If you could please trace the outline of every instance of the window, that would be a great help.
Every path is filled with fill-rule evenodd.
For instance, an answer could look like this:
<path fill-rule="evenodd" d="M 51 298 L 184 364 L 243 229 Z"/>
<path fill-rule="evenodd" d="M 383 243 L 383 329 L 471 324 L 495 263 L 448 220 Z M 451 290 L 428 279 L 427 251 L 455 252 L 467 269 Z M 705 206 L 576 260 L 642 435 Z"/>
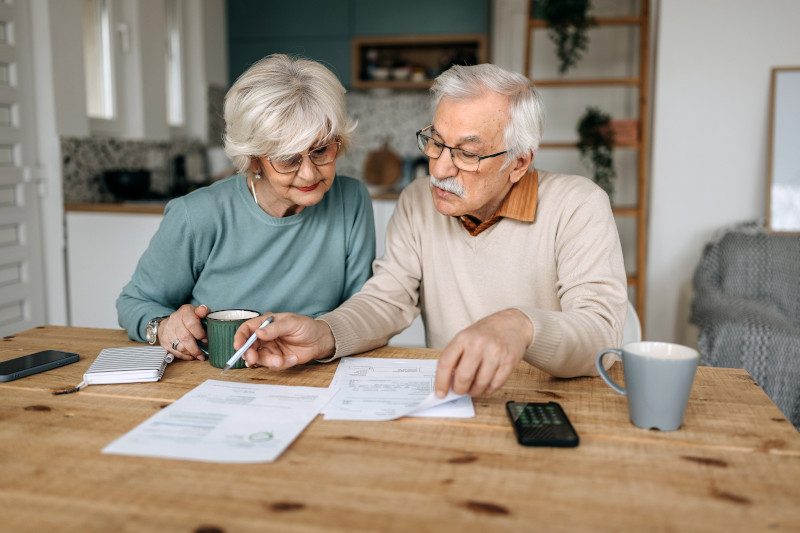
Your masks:
<path fill-rule="evenodd" d="M 108 0 L 83 0 L 83 25 L 87 110 L 89 116 L 94 118 L 111 119 L 115 117 L 115 104 L 113 94 L 113 73 L 112 69 L 110 23 Z"/>
<path fill-rule="evenodd" d="M 167 59 L 166 57 L 167 103 L 168 125 L 175 127 L 184 126 L 184 108 L 182 67 L 183 59 L 181 47 L 182 35 L 181 27 L 182 11 L 182 5 L 181 0 L 166 0 Z"/>

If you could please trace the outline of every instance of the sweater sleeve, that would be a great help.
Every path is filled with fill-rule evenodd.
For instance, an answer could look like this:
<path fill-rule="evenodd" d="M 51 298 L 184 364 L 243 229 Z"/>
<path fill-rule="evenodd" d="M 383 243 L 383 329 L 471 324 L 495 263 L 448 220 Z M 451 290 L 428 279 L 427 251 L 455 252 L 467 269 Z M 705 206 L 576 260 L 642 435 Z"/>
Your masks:
<path fill-rule="evenodd" d="M 355 185 L 353 199 L 347 198 L 345 200 L 349 210 L 347 220 L 352 225 L 348 229 L 348 236 L 346 244 L 347 252 L 345 268 L 345 280 L 342 301 L 348 299 L 361 289 L 372 274 L 372 263 L 375 259 L 376 245 L 374 214 L 369 193 L 364 185 L 354 179 Z"/>
<path fill-rule="evenodd" d="M 534 330 L 533 341 L 526 351 L 524 360 L 556 377 L 571 377 L 596 375 L 595 358 L 601 349 L 619 346 L 627 307 L 626 277 L 619 237 L 607 195 L 598 188 L 572 208 L 566 206 L 558 222 L 555 245 L 558 282 L 557 291 L 561 306 L 561 312 L 523 306 L 517 307 L 531 319 Z M 613 363 L 613 358 L 607 358 L 609 364 Z"/>
<path fill-rule="evenodd" d="M 418 303 L 421 272 L 419 241 L 412 233 L 412 227 L 410 219 L 413 206 L 405 190 L 401 195 L 387 228 L 385 255 L 374 262 L 374 274 L 364 285 L 363 289 L 333 311 L 318 317 L 329 325 L 335 338 L 336 350 L 334 356 L 322 362 L 384 346 L 391 337 L 409 326 L 419 313 Z"/>
<path fill-rule="evenodd" d="M 194 231 L 189 219 L 186 203 L 183 199 L 175 199 L 167 205 L 164 218 L 138 263 L 131 280 L 123 289 L 116 302 L 119 324 L 127 331 L 130 338 L 141 342 L 145 342 L 144 331 L 147 324 L 153 318 L 169 315 L 189 300 L 199 269 L 195 268 L 192 260 L 199 255 L 194 253 Z"/>

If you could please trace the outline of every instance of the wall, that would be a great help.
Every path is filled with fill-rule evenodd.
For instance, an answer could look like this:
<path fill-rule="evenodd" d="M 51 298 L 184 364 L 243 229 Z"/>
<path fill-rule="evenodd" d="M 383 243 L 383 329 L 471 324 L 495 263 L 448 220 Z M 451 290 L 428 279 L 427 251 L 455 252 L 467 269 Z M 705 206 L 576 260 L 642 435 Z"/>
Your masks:
<path fill-rule="evenodd" d="M 119 85 L 123 87 L 125 96 L 122 110 L 124 121 L 120 134 L 125 137 L 147 139 L 169 139 L 169 126 L 163 118 L 167 115 L 167 104 L 165 96 L 166 78 L 166 69 L 152 67 L 163 63 L 164 51 L 163 39 L 152 38 L 156 35 L 166 35 L 165 10 L 162 2 L 151 4 L 126 2 L 121 5 L 121 24 L 127 24 L 130 37 L 130 47 L 126 52 L 124 45 L 120 46 L 122 53 L 118 58 L 123 70 Z"/>
<path fill-rule="evenodd" d="M 659 3 L 652 148 L 648 269 L 647 336 L 654 340 L 680 339 L 689 309 L 689 300 L 680 294 L 689 284 L 705 243 L 717 230 L 738 221 L 765 217 L 766 180 L 770 82 L 770 71 L 773 66 L 800 65 L 800 33 L 796 30 L 800 16 L 800 2 L 793 0 L 771 0 L 768 5 L 745 0 L 670 0 Z"/>
<path fill-rule="evenodd" d="M 188 96 L 187 109 L 187 135 L 192 138 L 207 140 L 209 144 L 221 145 L 223 126 L 221 122 L 222 113 L 221 108 L 223 99 L 228 87 L 227 36 L 226 10 L 227 5 L 225 0 L 203 0 L 202 9 L 190 9 L 186 15 L 186 29 L 193 29 L 186 34 L 186 65 L 185 78 L 190 87 L 208 87 L 208 91 L 191 91 Z"/>

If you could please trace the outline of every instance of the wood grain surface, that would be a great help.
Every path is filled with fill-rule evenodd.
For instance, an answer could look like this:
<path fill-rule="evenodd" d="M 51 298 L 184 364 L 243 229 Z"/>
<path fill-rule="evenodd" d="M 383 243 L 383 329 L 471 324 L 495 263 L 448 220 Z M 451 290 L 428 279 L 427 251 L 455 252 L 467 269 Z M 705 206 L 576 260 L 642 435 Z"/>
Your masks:
<path fill-rule="evenodd" d="M 744 370 L 699 367 L 682 429 L 665 433 L 637 428 L 629 422 L 625 400 L 598 378 L 556 379 L 522 363 L 504 388 L 494 395 L 475 399 L 475 419 L 406 418 L 388 422 L 325 421 L 320 415 L 274 463 L 234 465 L 101 454 L 102 448 L 207 379 L 276 384 L 328 386 L 337 364 L 310 364 L 279 373 L 262 368 L 230 371 L 223 376 L 206 362 L 173 362 L 158 383 L 92 386 L 74 394 L 54 396 L 51 391 L 74 386 L 103 347 L 135 346 L 122 331 L 44 326 L 0 340 L 0 361 L 48 348 L 79 352 L 80 362 L 0 385 L 0 531 L 285 531 L 312 532 L 349 531 L 481 531 L 800 531 L 800 435 Z M 517 445 L 503 406 L 509 401 L 558 401 L 582 438 L 577 449 L 528 448 Z M 385 347 L 367 354 L 373 357 L 436 358 L 436 350 Z M 623 382 L 620 364 L 614 365 L 611 376 Z"/>

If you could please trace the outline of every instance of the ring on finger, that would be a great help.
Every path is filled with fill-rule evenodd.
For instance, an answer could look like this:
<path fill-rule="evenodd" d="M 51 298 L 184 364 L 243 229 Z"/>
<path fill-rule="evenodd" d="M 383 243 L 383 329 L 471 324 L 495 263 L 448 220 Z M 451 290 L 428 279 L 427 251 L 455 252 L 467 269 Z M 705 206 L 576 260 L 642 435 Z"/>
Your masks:
<path fill-rule="evenodd" d="M 173 350 L 179 345 L 181 341 L 179 341 L 181 340 L 176 338 L 172 343 L 172 346 L 171 346 Z"/>

